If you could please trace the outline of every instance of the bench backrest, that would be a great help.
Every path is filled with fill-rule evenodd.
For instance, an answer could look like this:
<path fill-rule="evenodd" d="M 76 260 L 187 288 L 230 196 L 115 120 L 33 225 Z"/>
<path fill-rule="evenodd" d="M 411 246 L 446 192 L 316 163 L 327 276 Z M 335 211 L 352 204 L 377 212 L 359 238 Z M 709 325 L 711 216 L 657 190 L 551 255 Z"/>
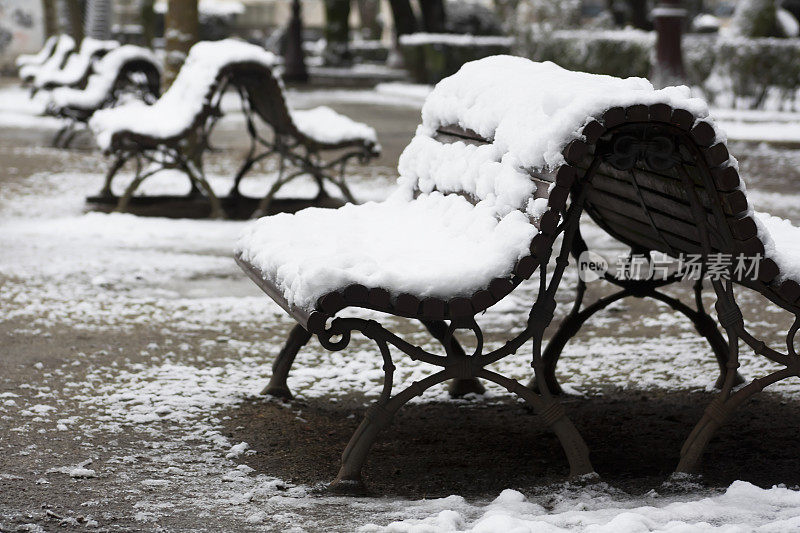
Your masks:
<path fill-rule="evenodd" d="M 40 88 L 46 88 L 56 85 L 72 86 L 85 84 L 91 73 L 93 63 L 112 50 L 121 46 L 117 41 L 106 41 L 89 38 L 85 38 L 82 43 L 79 52 L 70 54 L 61 70 L 43 70 L 37 73 L 34 80 L 34 86 Z"/>

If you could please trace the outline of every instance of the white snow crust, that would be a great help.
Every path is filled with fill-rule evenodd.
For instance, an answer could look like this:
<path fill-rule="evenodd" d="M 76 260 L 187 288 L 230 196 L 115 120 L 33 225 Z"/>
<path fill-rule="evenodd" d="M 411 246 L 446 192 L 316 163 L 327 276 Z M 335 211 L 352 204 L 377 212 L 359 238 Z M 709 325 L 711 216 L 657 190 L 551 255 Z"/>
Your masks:
<path fill-rule="evenodd" d="M 179 134 L 189 126 L 207 103 L 209 92 L 222 68 L 235 62 L 257 62 L 271 69 L 277 62 L 277 58 L 273 54 L 258 46 L 233 39 L 227 39 L 220 41 L 198 43 L 192 47 L 186 60 L 178 75 L 171 86 L 156 103 L 150 106 L 140 102 L 135 102 L 111 109 L 98 111 L 91 119 L 90 126 L 94 132 L 99 146 L 104 149 L 109 148 L 113 134 L 124 130 L 159 138 L 169 138 Z"/>

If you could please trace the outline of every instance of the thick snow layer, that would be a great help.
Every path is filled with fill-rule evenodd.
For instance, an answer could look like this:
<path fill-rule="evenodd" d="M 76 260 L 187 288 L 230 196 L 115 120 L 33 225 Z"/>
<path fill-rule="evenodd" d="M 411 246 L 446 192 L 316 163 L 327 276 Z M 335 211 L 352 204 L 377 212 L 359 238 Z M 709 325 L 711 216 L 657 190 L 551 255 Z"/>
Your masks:
<path fill-rule="evenodd" d="M 239 62 L 255 62 L 271 69 L 278 61 L 273 54 L 258 46 L 232 39 L 210 42 L 200 42 L 192 47 L 186 60 L 177 77 L 167 92 L 152 106 L 137 102 L 111 109 L 99 111 L 92 118 L 90 125 L 101 148 L 106 149 L 110 146 L 112 135 L 119 131 L 129 131 L 158 138 L 169 138 L 177 135 L 189 127 L 205 105 L 221 69 L 228 65 Z"/>
<path fill-rule="evenodd" d="M 42 69 L 36 75 L 33 83 L 35 87 L 43 87 L 48 84 L 63 85 L 69 85 L 77 83 L 84 77 L 91 66 L 96 54 L 105 51 L 109 51 L 120 46 L 118 42 L 109 40 L 109 41 L 100 40 L 89 38 L 84 38 L 78 53 L 70 55 L 66 63 L 62 69 L 58 70 L 50 70 Z"/>
<path fill-rule="evenodd" d="M 24 79 L 29 78 L 33 78 L 41 72 L 59 71 L 66 57 L 74 51 L 75 47 L 75 42 L 73 38 L 68 35 L 61 35 L 58 39 L 54 52 L 44 63 L 40 65 L 30 64 L 25 66 L 20 69 L 20 76 Z"/>
<path fill-rule="evenodd" d="M 555 533 L 578 532 L 605 533 L 634 532 L 692 532 L 696 533 L 762 531 L 779 532 L 794 531 L 800 528 L 800 491 L 779 487 L 764 489 L 743 481 L 736 481 L 722 494 L 693 499 L 662 497 L 655 493 L 646 494 L 641 500 L 619 500 L 588 488 L 577 498 L 564 498 L 557 494 L 553 496 L 550 510 L 537 501 L 532 501 L 516 490 L 507 489 L 488 505 L 478 509 L 455 495 L 444 499 L 419 502 L 419 506 L 428 510 L 429 517 L 421 519 L 406 519 L 392 522 L 383 527 L 376 524 L 363 527 L 360 531 L 367 533 L 478 533 L 501 532 L 527 533 L 542 532 Z"/>
<path fill-rule="evenodd" d="M 765 213 L 755 212 L 756 218 L 760 225 L 760 238 L 765 244 L 765 256 L 774 260 L 781 270 L 779 281 L 790 279 L 800 282 L 800 229 L 787 220 Z"/>
<path fill-rule="evenodd" d="M 344 115 L 339 114 L 329 107 L 321 106 L 310 110 L 299 110 L 291 111 L 292 119 L 300 132 L 317 142 L 333 144 L 350 141 L 363 140 L 377 143 L 377 134 L 373 128 L 363 123 L 357 122 Z"/>
<path fill-rule="evenodd" d="M 687 87 L 673 87 L 657 90 L 647 80 L 640 78 L 625 79 L 566 70 L 550 62 L 538 63 L 520 57 L 495 56 L 465 64 L 458 73 L 439 82 L 427 100 L 422 111 L 423 127 L 420 133 L 431 136 L 439 126 L 456 124 L 493 140 L 500 150 L 511 155 L 517 164 L 534 169 L 551 169 L 563 163 L 561 152 L 568 142 L 579 137 L 578 132 L 588 122 L 588 118 L 600 115 L 607 109 L 617 106 L 663 103 L 687 109 L 702 118 L 708 116 L 708 107 L 702 99 L 692 98 Z"/>
<path fill-rule="evenodd" d="M 247 230 L 237 245 L 237 252 L 262 272 L 263 276 L 279 286 L 290 305 L 305 309 L 311 309 L 321 295 L 353 284 L 391 289 L 395 295 L 406 292 L 422 298 L 466 296 L 485 287 L 492 278 L 508 275 L 518 259 L 529 253 L 528 248 L 536 230 L 523 213 L 516 210 L 499 220 L 489 206 L 474 206 L 461 196 L 434 193 L 409 202 L 397 195 L 381 203 L 349 204 L 337 210 L 307 209 L 293 215 L 284 214 L 262 218 Z"/>
<path fill-rule="evenodd" d="M 84 90 L 64 87 L 55 89 L 51 95 L 51 101 L 58 108 L 72 107 L 83 109 L 92 109 L 100 106 L 108 96 L 121 69 L 125 63 L 137 60 L 147 61 L 157 66 L 161 65 L 153 52 L 149 49 L 133 45 L 124 45 L 108 53 L 94 65 L 92 73 Z"/>
<path fill-rule="evenodd" d="M 401 157 L 400 171 L 408 187 L 452 189 L 455 180 L 460 188 L 473 194 L 480 200 L 493 202 L 499 210 L 525 208 L 530 197 L 532 185 L 526 175 L 526 170 L 552 170 L 565 162 L 561 151 L 571 140 L 579 138 L 579 131 L 590 119 L 615 106 L 663 103 L 687 109 L 702 118 L 708 115 L 707 105 L 701 99 L 691 98 L 688 87 L 671 87 L 656 91 L 646 79 L 634 78 L 626 79 L 569 71 L 549 62 L 537 63 L 520 57 L 494 56 L 465 64 L 456 74 L 439 82 L 425 102 L 422 112 L 423 123 L 418 130 L 415 138 Z M 445 147 L 431 140 L 440 126 L 456 125 L 472 130 L 492 141 L 491 147 L 475 150 L 458 143 Z M 468 167 L 464 165 L 464 157 L 480 158 L 480 165 L 473 159 Z M 459 177 L 451 170 L 454 166 L 464 170 Z"/>
<path fill-rule="evenodd" d="M 57 43 L 58 37 L 56 36 L 50 36 L 45 42 L 41 50 L 35 54 L 22 54 L 16 58 L 15 63 L 18 68 L 28 65 L 40 65 L 49 57 Z"/>

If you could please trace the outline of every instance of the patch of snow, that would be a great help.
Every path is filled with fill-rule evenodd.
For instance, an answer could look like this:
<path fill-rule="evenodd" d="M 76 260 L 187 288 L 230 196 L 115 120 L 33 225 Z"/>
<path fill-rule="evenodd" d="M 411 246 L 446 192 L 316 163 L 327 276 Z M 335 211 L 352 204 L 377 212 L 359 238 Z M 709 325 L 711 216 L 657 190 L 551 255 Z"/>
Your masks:
<path fill-rule="evenodd" d="M 505 46 L 509 47 L 513 45 L 514 41 L 514 37 L 496 36 L 479 36 L 464 34 L 436 33 L 428 33 L 420 32 L 409 34 L 401 35 L 399 39 L 400 45 L 411 46 L 416 46 L 430 44 L 445 44 L 451 46 Z"/>
<path fill-rule="evenodd" d="M 326 106 L 321 106 L 310 110 L 298 110 L 290 111 L 292 119 L 300 132 L 317 142 L 333 144 L 354 141 L 369 141 L 377 144 L 377 132 L 370 126 L 353 120 L 348 117 L 338 113 Z"/>

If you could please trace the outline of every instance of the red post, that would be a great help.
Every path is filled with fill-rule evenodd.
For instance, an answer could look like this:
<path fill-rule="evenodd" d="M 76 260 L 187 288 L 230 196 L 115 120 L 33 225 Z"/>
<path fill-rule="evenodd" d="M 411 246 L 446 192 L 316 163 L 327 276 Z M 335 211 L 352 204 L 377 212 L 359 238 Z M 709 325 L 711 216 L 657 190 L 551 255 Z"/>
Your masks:
<path fill-rule="evenodd" d="M 651 77 L 654 84 L 658 87 L 685 83 L 686 77 L 681 46 L 683 27 L 687 12 L 682 6 L 682 0 L 661 0 L 653 10 L 654 25 L 656 33 L 656 60 Z"/>

